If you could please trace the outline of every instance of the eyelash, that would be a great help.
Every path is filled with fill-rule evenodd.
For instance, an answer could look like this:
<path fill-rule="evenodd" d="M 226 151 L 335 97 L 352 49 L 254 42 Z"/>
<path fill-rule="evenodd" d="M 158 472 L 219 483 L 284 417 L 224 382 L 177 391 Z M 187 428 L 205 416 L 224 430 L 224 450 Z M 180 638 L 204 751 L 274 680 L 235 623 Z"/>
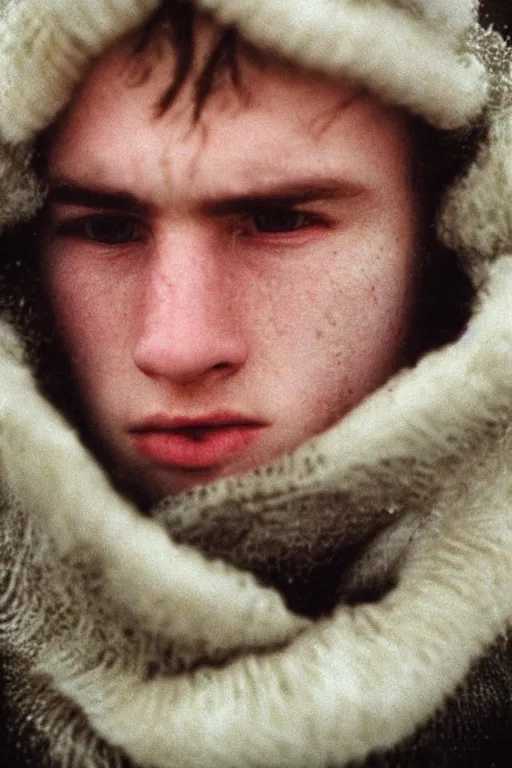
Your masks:
<path fill-rule="evenodd" d="M 86 240 L 107 245 L 118 245 L 130 242 L 139 242 L 143 240 L 142 225 L 140 221 L 135 217 L 123 214 L 109 213 L 99 213 L 76 218 L 67 219 L 57 225 L 56 234 L 58 235 Z M 111 233 L 116 224 L 121 227 L 128 225 L 131 229 L 129 235 L 124 239 L 109 238 L 106 231 L 103 237 L 98 237 L 98 233 L 94 234 L 90 228 L 95 225 L 109 229 Z M 134 235 L 138 232 L 137 236 Z"/>
<path fill-rule="evenodd" d="M 134 216 L 118 213 L 98 213 L 75 218 L 66 219 L 56 226 L 56 234 L 61 236 L 81 239 L 100 244 L 110 246 L 123 245 L 144 240 L 144 224 Z M 268 205 L 252 211 L 244 216 L 241 223 L 235 229 L 236 233 L 247 236 L 264 235 L 275 236 L 291 234 L 321 223 L 321 219 L 316 214 L 281 205 Z"/>
<path fill-rule="evenodd" d="M 244 234 L 247 229 L 248 233 L 253 231 L 262 235 L 266 234 L 277 236 L 281 234 L 290 234 L 307 228 L 312 225 L 320 223 L 319 217 L 311 212 L 302 211 L 293 207 L 289 207 L 281 205 L 266 206 L 254 211 L 244 219 L 241 229 Z M 257 219 L 263 219 L 267 217 L 267 226 L 256 226 Z M 279 223 L 283 224 L 284 219 L 284 226 L 280 227 Z M 253 227 L 247 226 L 252 222 Z"/>

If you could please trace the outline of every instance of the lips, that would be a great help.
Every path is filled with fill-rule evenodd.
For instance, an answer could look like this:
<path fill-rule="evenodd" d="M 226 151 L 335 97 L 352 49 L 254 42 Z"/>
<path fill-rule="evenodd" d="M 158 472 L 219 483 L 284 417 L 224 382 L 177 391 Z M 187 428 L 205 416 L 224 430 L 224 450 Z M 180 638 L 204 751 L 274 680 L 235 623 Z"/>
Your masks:
<path fill-rule="evenodd" d="M 238 414 L 221 413 L 193 419 L 187 418 L 170 419 L 160 416 L 153 417 L 131 432 L 135 448 L 142 455 L 161 465 L 183 469 L 206 469 L 216 467 L 242 453 L 256 440 L 265 424 Z"/>

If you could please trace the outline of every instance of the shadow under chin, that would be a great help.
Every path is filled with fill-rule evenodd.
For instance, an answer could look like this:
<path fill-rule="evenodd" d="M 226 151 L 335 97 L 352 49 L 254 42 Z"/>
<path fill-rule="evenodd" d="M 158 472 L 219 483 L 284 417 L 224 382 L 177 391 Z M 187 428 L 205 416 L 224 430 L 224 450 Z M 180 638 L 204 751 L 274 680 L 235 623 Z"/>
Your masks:
<path fill-rule="evenodd" d="M 220 559 L 239 569 L 251 572 L 261 584 L 274 588 L 282 594 L 287 606 L 294 612 L 314 619 L 330 614 L 341 601 L 350 604 L 376 601 L 394 585 L 394 564 L 400 554 L 400 550 L 386 560 L 385 566 L 381 560 L 372 572 L 368 571 L 363 580 L 353 577 L 354 569 L 368 548 L 397 521 L 385 506 L 373 505 L 367 500 L 353 498 L 346 492 L 314 492 L 291 501 L 273 502 L 267 506 L 262 501 L 257 510 L 241 501 L 224 502 L 221 507 L 203 508 L 196 519 L 192 520 L 174 510 L 172 497 L 162 502 L 154 511 L 154 515 L 175 542 L 193 547 L 211 559 Z"/>

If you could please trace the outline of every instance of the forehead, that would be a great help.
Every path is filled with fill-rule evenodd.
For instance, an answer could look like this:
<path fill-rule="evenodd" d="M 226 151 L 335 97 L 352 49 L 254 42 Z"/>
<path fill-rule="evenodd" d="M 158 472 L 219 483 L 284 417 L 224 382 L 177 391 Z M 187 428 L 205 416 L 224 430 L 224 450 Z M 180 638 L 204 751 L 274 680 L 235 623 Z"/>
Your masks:
<path fill-rule="evenodd" d="M 157 117 L 156 106 L 174 76 L 174 50 L 168 42 L 158 38 L 139 59 L 133 55 L 131 43 L 126 42 L 109 51 L 98 61 L 55 130 L 50 148 L 50 173 L 55 176 L 79 176 L 83 182 L 110 183 L 114 169 L 120 186 L 137 184 L 143 197 L 144 174 L 139 173 L 142 168 L 151 175 L 148 163 L 153 163 L 153 185 L 157 180 L 156 167 L 163 182 L 168 183 L 175 172 L 203 184 L 201 169 L 208 163 L 209 184 L 229 175 L 231 185 L 244 187 L 260 178 L 293 174 L 295 165 L 315 165 L 321 156 L 322 172 L 328 174 L 330 165 L 338 166 L 341 157 L 349 157 L 355 146 L 367 145 L 385 151 L 394 162 L 402 162 L 406 154 L 406 121 L 403 115 L 346 82 L 331 82 L 275 61 L 269 61 L 263 66 L 254 65 L 242 57 L 239 63 L 242 87 L 236 89 L 228 78 L 209 96 L 196 125 L 193 120 L 194 102 L 194 82 L 211 44 L 212 29 L 204 24 L 199 30 L 193 67 L 175 103 L 161 116 Z"/>

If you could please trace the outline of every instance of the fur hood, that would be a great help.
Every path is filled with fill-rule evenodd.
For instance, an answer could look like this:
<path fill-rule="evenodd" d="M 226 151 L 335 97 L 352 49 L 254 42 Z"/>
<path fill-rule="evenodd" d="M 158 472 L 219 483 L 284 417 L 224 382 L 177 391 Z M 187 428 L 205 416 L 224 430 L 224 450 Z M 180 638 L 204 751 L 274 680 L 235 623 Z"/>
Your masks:
<path fill-rule="evenodd" d="M 469 168 L 448 191 L 438 218 L 438 237 L 458 254 L 477 294 L 467 328 L 457 340 L 426 355 L 415 367 L 401 372 L 328 431 L 273 465 L 168 499 L 147 518 L 117 492 L 70 425 L 39 393 L 20 338 L 5 318 L 0 327 L 0 473 L 3 481 L 0 521 L 0 648 L 9 714 L 19 731 L 10 742 L 27 740 L 19 751 L 38 755 L 30 765 L 94 766 L 312 768 L 348 765 L 401 744 L 435 716 L 493 644 L 509 630 L 512 619 L 512 203 L 512 124 L 508 49 L 498 36 L 477 26 L 474 0 L 315 0 L 202 0 L 201 5 L 223 23 L 235 24 L 250 41 L 335 77 L 344 73 L 442 129 L 470 129 L 477 118 L 483 127 L 481 145 Z M 156 0 L 4 0 L 0 2 L 1 134 L 0 165 L 1 224 L 6 227 L 33 215 L 42 197 L 29 161 L 34 137 L 57 116 L 93 57 L 148 16 Z M 328 577 L 333 587 L 329 605 L 316 616 L 293 611 L 293 585 L 302 590 Z"/>

